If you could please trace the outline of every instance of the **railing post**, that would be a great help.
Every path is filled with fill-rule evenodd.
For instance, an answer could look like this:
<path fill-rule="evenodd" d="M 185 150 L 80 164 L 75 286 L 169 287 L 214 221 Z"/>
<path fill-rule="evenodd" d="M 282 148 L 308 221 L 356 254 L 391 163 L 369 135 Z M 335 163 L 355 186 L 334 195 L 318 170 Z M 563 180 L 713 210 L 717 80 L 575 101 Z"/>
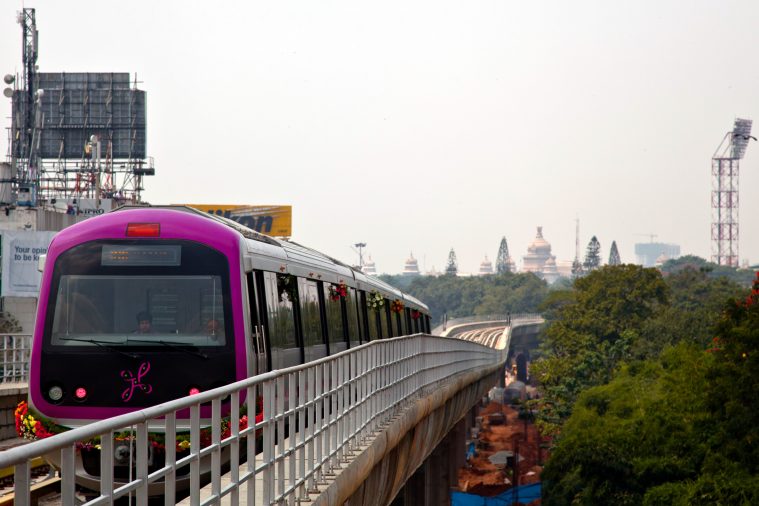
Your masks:
<path fill-rule="evenodd" d="M 323 454 L 322 450 L 323 446 L 323 436 L 322 421 L 324 409 L 323 392 L 323 366 L 319 363 L 315 368 L 314 400 L 315 408 L 314 439 L 315 443 L 315 483 L 322 483 L 322 477 Z"/>
<path fill-rule="evenodd" d="M 253 506 L 255 502 L 256 492 L 256 479 L 255 472 L 257 449 L 257 430 L 255 428 L 257 417 L 259 413 L 258 402 L 258 397 L 259 389 L 257 385 L 247 387 L 246 401 L 248 406 L 249 422 L 248 420 L 249 427 L 254 427 L 253 431 L 249 432 L 247 436 L 247 472 L 253 476 L 247 482 L 247 506 Z M 263 411 L 263 401 L 261 408 Z M 262 415 L 262 422 L 264 418 Z"/>
<path fill-rule="evenodd" d="M 30 506 L 30 477 L 29 462 L 25 461 L 16 465 L 14 471 L 14 504 L 20 506 Z"/>
<path fill-rule="evenodd" d="M 284 459 L 285 449 L 285 392 L 285 376 L 278 376 L 276 379 L 276 388 L 275 392 L 276 408 L 274 412 L 277 417 L 277 430 L 275 436 L 276 443 L 274 456 L 278 463 L 276 472 L 277 492 L 277 501 L 284 495 L 285 483 L 285 463 Z"/>
<path fill-rule="evenodd" d="M 263 444 L 264 461 L 263 476 L 263 503 L 267 505 L 272 504 L 272 499 L 274 484 L 273 453 L 275 429 L 272 422 L 274 407 L 273 398 L 273 391 L 274 386 L 273 381 L 266 381 L 263 386 L 263 405 L 264 409 Z"/>
<path fill-rule="evenodd" d="M 236 505 L 239 503 L 239 485 L 240 455 L 240 438 L 239 434 L 240 430 L 240 395 L 239 391 L 231 394 L 230 419 L 230 434 L 231 438 L 230 449 L 230 477 L 233 488 L 230 494 L 231 504 Z M 255 460 L 254 456 L 250 457 Z"/>
<path fill-rule="evenodd" d="M 199 456 L 200 450 L 200 405 L 195 403 L 190 409 L 191 420 L 190 441 L 190 452 L 192 456 L 190 463 L 190 498 L 192 506 L 198 506 L 200 503 L 200 476 L 199 472 L 200 464 Z"/>
<path fill-rule="evenodd" d="M 100 484 L 101 496 L 109 498 L 108 504 L 113 504 L 112 496 L 114 487 L 114 435 L 113 430 L 101 435 L 100 462 L 100 476 L 101 482 Z"/>
<path fill-rule="evenodd" d="M 296 480 L 296 462 L 295 453 L 296 445 L 299 429 L 297 421 L 299 407 L 298 403 L 297 390 L 300 373 L 292 373 L 288 375 L 288 384 L 289 388 L 288 399 L 288 410 L 290 411 L 289 422 L 289 444 L 288 448 L 289 462 L 289 489 L 294 492 Z M 288 504 L 294 504 L 295 497 L 293 493 L 288 500 Z"/>
<path fill-rule="evenodd" d="M 212 447 L 211 452 L 211 492 L 214 497 L 219 497 L 221 490 L 221 451 L 220 447 L 221 433 L 221 401 L 218 397 L 212 400 L 212 412 L 211 443 Z"/>
<path fill-rule="evenodd" d="M 165 416 L 165 465 L 171 466 L 165 477 L 164 500 L 166 506 L 175 505 L 176 489 L 176 413 L 172 412 Z"/>
<path fill-rule="evenodd" d="M 61 498 L 63 506 L 74 506 L 76 502 L 75 499 L 75 445 L 71 444 L 61 450 Z"/>
<path fill-rule="evenodd" d="M 148 458 L 149 446 L 147 423 L 142 423 L 137 426 L 136 449 L 136 478 L 139 482 L 136 494 L 137 506 L 147 506 L 148 502 Z"/>
<path fill-rule="evenodd" d="M 308 415 L 310 411 L 306 403 L 306 378 L 308 374 L 308 370 L 298 372 L 298 404 L 300 408 L 298 414 L 299 418 L 298 427 L 298 441 L 299 447 L 298 451 L 299 471 L 299 477 L 303 480 L 303 484 L 299 487 L 298 497 L 301 501 L 307 499 L 306 470 L 306 449 L 307 425 L 310 425 Z"/>

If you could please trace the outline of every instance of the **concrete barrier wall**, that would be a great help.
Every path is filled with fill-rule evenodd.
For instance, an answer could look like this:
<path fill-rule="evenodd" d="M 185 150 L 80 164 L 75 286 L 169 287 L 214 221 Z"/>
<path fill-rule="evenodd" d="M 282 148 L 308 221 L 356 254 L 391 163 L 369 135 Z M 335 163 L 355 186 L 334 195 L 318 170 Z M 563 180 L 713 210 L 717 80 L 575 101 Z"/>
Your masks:
<path fill-rule="evenodd" d="M 366 449 L 347 465 L 314 501 L 314 505 L 385 505 L 390 504 L 406 482 L 423 463 L 443 439 L 467 413 L 497 382 L 502 366 L 498 365 L 484 370 L 460 375 L 416 402 L 391 422 Z M 465 449 L 462 445 L 462 456 Z"/>

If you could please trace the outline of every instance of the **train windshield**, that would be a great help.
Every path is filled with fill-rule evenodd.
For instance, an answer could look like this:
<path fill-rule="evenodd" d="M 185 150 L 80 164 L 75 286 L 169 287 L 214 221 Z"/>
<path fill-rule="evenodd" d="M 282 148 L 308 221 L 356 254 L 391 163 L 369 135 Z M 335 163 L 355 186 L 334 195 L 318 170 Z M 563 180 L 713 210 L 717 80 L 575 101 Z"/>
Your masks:
<path fill-rule="evenodd" d="M 107 347 L 180 346 L 221 347 L 227 345 L 228 317 L 225 313 L 227 275 L 223 272 L 226 263 L 218 252 L 205 252 L 206 247 L 199 245 L 152 246 L 100 244 L 88 244 L 69 251 L 57 261 L 54 283 L 54 309 L 48 317 L 49 343 L 54 346 Z M 90 258 L 82 262 L 84 253 Z"/>

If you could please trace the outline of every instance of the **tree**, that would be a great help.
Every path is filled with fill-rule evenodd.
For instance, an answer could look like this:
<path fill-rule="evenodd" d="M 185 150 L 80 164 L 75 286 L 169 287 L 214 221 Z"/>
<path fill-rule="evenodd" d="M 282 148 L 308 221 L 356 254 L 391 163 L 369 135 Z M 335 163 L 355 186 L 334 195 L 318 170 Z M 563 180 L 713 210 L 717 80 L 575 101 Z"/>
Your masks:
<path fill-rule="evenodd" d="M 509 263 L 509 255 L 507 243 L 505 236 L 501 240 L 496 261 L 496 274 L 503 274 L 507 272 L 512 272 Z"/>
<path fill-rule="evenodd" d="M 583 266 L 581 262 L 577 259 L 575 259 L 572 265 L 571 272 L 573 279 L 575 279 L 581 277 L 584 273 Z"/>
<path fill-rule="evenodd" d="M 682 345 L 667 350 L 661 358 L 624 367 L 609 384 L 587 390 L 580 397 L 542 474 L 544 484 L 543 505 L 572 504 L 694 504 L 694 500 L 682 500 L 689 493 L 681 487 L 699 475 L 697 471 L 707 452 L 708 428 L 704 423 L 710 415 L 703 392 L 710 382 L 706 366 L 710 358 L 698 347 Z M 737 504 L 729 501 L 721 504 Z"/>
<path fill-rule="evenodd" d="M 553 319 L 544 332 L 541 353 L 543 358 L 533 363 L 533 371 L 540 382 L 543 395 L 539 417 L 540 423 L 546 432 L 556 432 L 572 411 L 572 407 L 578 395 L 585 389 L 609 382 L 621 361 L 630 357 L 632 347 L 637 341 L 644 323 L 668 304 L 669 289 L 658 270 L 634 265 L 605 266 L 575 280 L 573 293 L 565 295 L 554 291 L 543 308 Z"/>
<path fill-rule="evenodd" d="M 616 243 L 616 241 L 613 241 L 610 250 L 610 254 L 609 258 L 608 265 L 619 265 L 622 263 L 621 260 Z"/>
<path fill-rule="evenodd" d="M 731 298 L 717 310 L 718 323 L 711 329 L 714 336 L 706 347 L 684 335 L 681 342 L 644 361 L 633 361 L 622 368 L 608 384 L 586 390 L 580 395 L 543 472 L 543 504 L 624 504 L 661 505 L 759 504 L 759 412 L 755 407 L 759 402 L 759 280 L 758 273 L 751 290 L 738 299 Z M 674 285 L 690 286 L 690 297 L 679 294 L 680 301 L 672 304 L 688 307 L 703 295 L 699 292 L 706 287 L 715 294 L 736 285 L 724 280 L 709 279 L 703 271 L 684 269 Z"/>
<path fill-rule="evenodd" d="M 583 264 L 585 271 L 590 271 L 596 269 L 601 266 L 600 250 L 601 246 L 595 235 L 593 236 L 586 249 L 586 255 Z"/>
<path fill-rule="evenodd" d="M 445 269 L 445 275 L 456 276 L 458 272 L 456 255 L 454 249 L 452 248 L 449 253 L 447 265 Z"/>

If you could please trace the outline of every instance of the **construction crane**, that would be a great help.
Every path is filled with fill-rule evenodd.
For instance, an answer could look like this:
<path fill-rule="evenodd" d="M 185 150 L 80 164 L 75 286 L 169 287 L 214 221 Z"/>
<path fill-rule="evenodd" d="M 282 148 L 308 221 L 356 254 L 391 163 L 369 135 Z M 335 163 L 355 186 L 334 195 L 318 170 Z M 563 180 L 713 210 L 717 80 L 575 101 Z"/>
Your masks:
<path fill-rule="evenodd" d="M 658 236 L 657 234 L 649 233 L 637 233 L 634 235 L 639 236 L 645 236 L 650 238 L 650 243 L 653 243 L 655 238 L 659 237 Z"/>

